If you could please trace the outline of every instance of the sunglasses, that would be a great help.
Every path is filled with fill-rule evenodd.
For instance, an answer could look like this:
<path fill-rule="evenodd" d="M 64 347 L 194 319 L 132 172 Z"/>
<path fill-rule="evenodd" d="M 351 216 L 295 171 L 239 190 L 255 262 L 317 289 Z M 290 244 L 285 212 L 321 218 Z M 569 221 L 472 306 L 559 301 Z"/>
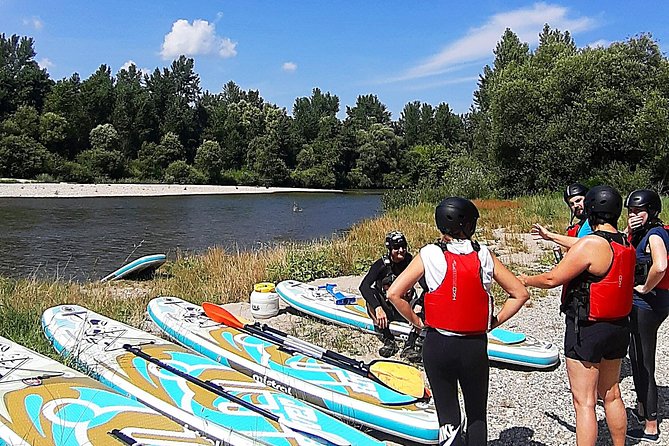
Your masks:
<path fill-rule="evenodd" d="M 407 249 L 407 245 L 403 243 L 401 244 L 397 244 L 391 245 L 391 249 L 395 250 L 399 250 L 400 248 Z"/>

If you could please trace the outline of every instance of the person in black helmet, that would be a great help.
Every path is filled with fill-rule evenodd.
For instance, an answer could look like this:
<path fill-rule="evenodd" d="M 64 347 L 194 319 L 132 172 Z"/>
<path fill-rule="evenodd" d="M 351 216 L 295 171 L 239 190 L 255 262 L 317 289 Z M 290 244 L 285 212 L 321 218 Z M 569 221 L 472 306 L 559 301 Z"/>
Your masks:
<path fill-rule="evenodd" d="M 655 376 L 656 351 L 658 330 L 669 314 L 669 277 L 666 273 L 669 248 L 669 235 L 659 217 L 661 206 L 660 196 L 652 190 L 640 189 L 632 192 L 627 198 L 625 205 L 628 210 L 628 234 L 632 244 L 636 249 L 637 262 L 631 323 L 631 340 L 629 350 L 635 390 L 637 395 L 637 407 L 631 411 L 639 422 L 644 424 L 644 429 L 631 429 L 626 435 L 633 439 L 659 442 L 659 434 L 657 418 L 658 404 L 658 394 Z"/>
<path fill-rule="evenodd" d="M 424 299 L 425 323 L 427 331 L 423 346 L 423 361 L 432 392 L 440 426 L 439 445 L 485 445 L 487 441 L 487 407 L 489 372 L 486 332 L 511 318 L 529 298 L 527 291 L 511 272 L 484 246 L 472 240 L 479 214 L 475 205 L 465 198 L 451 197 L 443 200 L 435 209 L 436 224 L 443 237 L 436 243 L 425 246 L 388 290 L 388 297 L 402 315 L 417 328 L 423 328 L 423 322 L 401 297 L 424 275 L 429 289 Z M 510 295 L 497 315 L 493 316 L 493 305 L 490 288 L 494 280 Z M 463 434 L 458 392 L 458 384 L 462 391 L 466 416 L 466 430 Z"/>
<path fill-rule="evenodd" d="M 583 237 L 592 233 L 584 207 L 584 200 L 588 191 L 587 187 L 579 183 L 574 183 L 567 186 L 563 193 L 563 198 L 570 210 L 570 223 L 566 230 L 566 234 L 560 234 L 552 232 L 539 224 L 534 224 L 531 229 L 531 234 L 540 238 L 551 241 L 564 248 L 569 249 L 578 239 Z M 556 256 L 558 260 L 562 257 L 562 253 L 559 247 L 556 247 L 557 252 Z"/>
<path fill-rule="evenodd" d="M 550 271 L 534 276 L 521 275 L 520 279 L 525 285 L 546 289 L 563 286 L 561 311 L 566 315 L 566 324 L 564 346 L 566 365 L 576 416 L 576 444 L 594 446 L 598 435 L 598 427 L 595 409 L 598 394 L 603 401 L 607 422 L 614 446 L 624 446 L 627 421 L 625 408 L 621 396 L 619 385 L 621 362 L 626 353 L 629 342 L 628 316 L 631 310 L 636 255 L 624 234 L 617 231 L 617 222 L 622 210 L 622 196 L 610 186 L 596 186 L 587 192 L 584 205 L 593 234 L 581 238 L 571 247 L 561 262 Z"/>
<path fill-rule="evenodd" d="M 395 279 L 409 264 L 413 258 L 408 249 L 408 243 L 403 233 L 399 231 L 392 231 L 386 235 L 385 242 L 387 253 L 374 262 L 360 284 L 359 289 L 367 305 L 367 310 L 374 324 L 376 331 L 380 333 L 384 344 L 379 350 L 379 354 L 383 357 L 389 357 L 397 353 L 398 349 L 394 336 L 389 327 L 389 323 L 395 321 L 404 321 L 404 319 L 387 299 L 386 292 Z M 420 360 L 420 348 L 415 345 L 419 334 L 412 331 L 402 351 L 402 356 L 413 362 Z M 404 298 L 415 306 L 421 304 L 413 289 L 407 292 Z M 423 278 L 419 282 L 424 290 L 428 289 Z"/>

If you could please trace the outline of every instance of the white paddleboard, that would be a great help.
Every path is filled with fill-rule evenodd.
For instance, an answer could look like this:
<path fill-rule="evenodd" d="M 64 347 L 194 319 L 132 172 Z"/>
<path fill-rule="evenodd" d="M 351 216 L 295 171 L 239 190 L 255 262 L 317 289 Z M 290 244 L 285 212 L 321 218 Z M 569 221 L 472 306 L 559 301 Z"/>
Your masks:
<path fill-rule="evenodd" d="M 123 266 L 101 279 L 101 283 L 112 280 L 128 279 L 145 274 L 150 274 L 166 262 L 166 254 L 156 254 L 154 255 L 150 255 L 139 258 Z"/>
<path fill-rule="evenodd" d="M 100 446 L 135 444 L 154 446 L 213 445 L 213 442 L 136 401 L 121 395 L 89 377 L 58 362 L 26 348 L 6 338 L 0 337 L 0 445 L 67 446 L 73 445 Z"/>
<path fill-rule="evenodd" d="M 320 287 L 293 280 L 286 280 L 276 285 L 276 291 L 281 299 L 293 308 L 315 317 L 344 326 L 351 326 L 370 333 L 374 333 L 373 322 L 367 313 L 364 299 L 356 294 L 338 291 L 332 292 Z M 488 336 L 488 353 L 490 360 L 535 368 L 549 368 L 558 363 L 558 348 L 554 344 L 539 340 L 524 334 L 497 328 L 491 331 Z M 391 331 L 405 339 L 411 331 L 411 326 L 406 322 L 391 322 L 390 327 Z M 337 300 L 344 303 L 348 300 L 353 303 L 338 305 Z"/>
<path fill-rule="evenodd" d="M 426 444 L 437 443 L 439 426 L 434 407 L 429 401 L 421 401 L 393 390 L 380 383 L 356 373 L 299 353 L 286 351 L 276 344 L 228 326 L 214 322 L 206 316 L 201 307 L 175 297 L 157 297 L 148 304 L 148 314 L 159 328 L 177 342 L 286 393 L 304 400 L 354 424 L 361 424 L 399 437 Z"/>

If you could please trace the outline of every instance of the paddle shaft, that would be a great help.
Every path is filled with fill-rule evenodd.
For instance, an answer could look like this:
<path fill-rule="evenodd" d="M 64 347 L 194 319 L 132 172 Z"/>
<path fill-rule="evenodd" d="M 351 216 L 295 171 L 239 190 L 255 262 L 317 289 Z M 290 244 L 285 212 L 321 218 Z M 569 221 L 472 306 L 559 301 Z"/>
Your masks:
<path fill-rule="evenodd" d="M 123 348 L 127 351 L 182 378 L 219 396 L 221 396 L 239 405 L 257 413 L 275 422 L 279 422 L 279 416 L 273 413 L 252 404 L 228 392 L 222 387 L 210 381 L 204 381 L 180 370 L 146 353 L 139 349 L 128 344 L 124 344 Z"/>

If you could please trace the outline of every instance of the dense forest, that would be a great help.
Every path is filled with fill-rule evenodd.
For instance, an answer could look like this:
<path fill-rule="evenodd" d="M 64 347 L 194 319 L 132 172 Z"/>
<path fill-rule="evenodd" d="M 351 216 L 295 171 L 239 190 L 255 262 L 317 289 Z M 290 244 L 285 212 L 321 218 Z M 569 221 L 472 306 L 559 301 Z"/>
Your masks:
<path fill-rule="evenodd" d="M 607 182 L 626 190 L 635 187 L 665 188 L 669 166 L 669 62 L 650 35 L 640 35 L 604 48 L 577 48 L 569 33 L 545 26 L 533 51 L 508 28 L 494 49 L 494 63 L 483 68 L 469 113 L 456 115 L 446 102 L 436 105 L 418 102 L 407 103 L 396 121 L 376 94 L 360 95 L 353 106 L 346 106 L 344 120 L 339 119 L 340 102 L 337 96 L 314 87 L 310 96 L 295 99 L 291 112 L 265 101 L 258 91 L 244 91 L 232 80 L 218 94 L 202 90 L 192 59 L 182 56 L 164 68 L 145 75 L 133 65 L 114 74 L 105 64 L 84 81 L 77 75 L 54 81 L 35 61 L 34 41 L 30 37 L 0 34 L 0 177 L 79 182 L 135 181 L 339 188 L 442 188 L 471 197 L 510 196 L 559 188 L 568 181 Z"/>

